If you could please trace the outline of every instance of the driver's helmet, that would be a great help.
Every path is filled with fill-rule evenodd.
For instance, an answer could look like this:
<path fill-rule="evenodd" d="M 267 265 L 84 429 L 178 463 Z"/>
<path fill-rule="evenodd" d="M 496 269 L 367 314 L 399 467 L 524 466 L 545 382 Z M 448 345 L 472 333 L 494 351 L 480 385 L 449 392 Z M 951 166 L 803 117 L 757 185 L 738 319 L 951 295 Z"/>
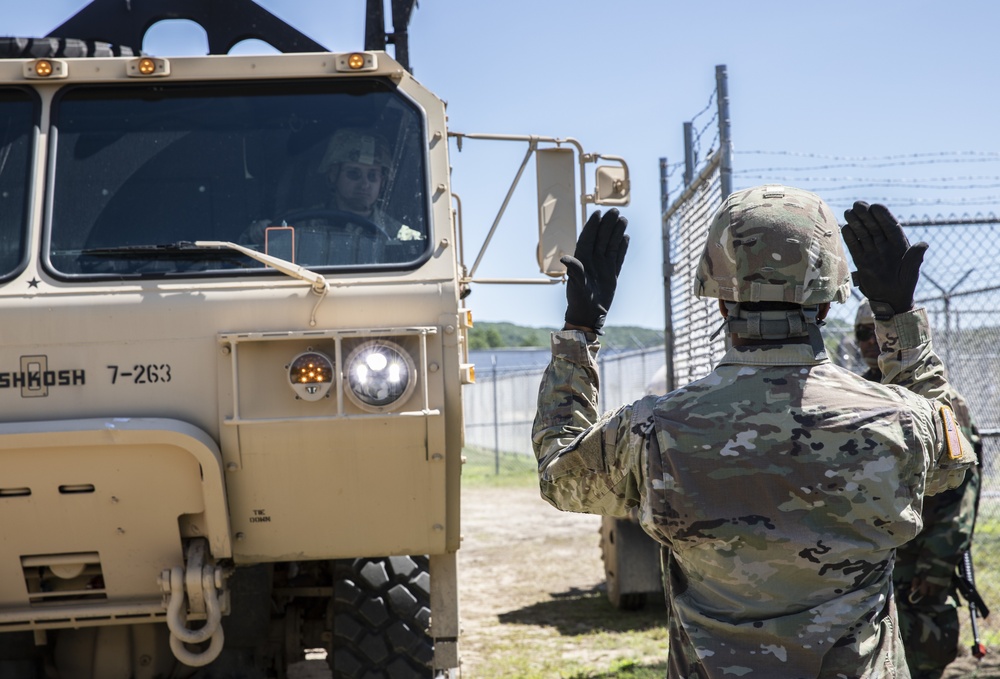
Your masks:
<path fill-rule="evenodd" d="M 815 194 L 798 188 L 776 185 L 764 185 L 735 192 L 728 197 L 713 217 L 694 283 L 694 293 L 699 296 L 716 298 L 732 302 L 783 302 L 811 306 L 834 301 L 842 303 L 850 296 L 849 268 L 841 240 L 839 226 L 829 206 Z"/>
<path fill-rule="evenodd" d="M 318 168 L 318 172 L 324 174 L 345 161 L 369 165 L 378 165 L 385 170 L 389 168 L 391 162 L 390 158 L 389 145 L 383 136 L 363 128 L 343 128 L 336 131 L 329 141 L 325 154 Z"/>

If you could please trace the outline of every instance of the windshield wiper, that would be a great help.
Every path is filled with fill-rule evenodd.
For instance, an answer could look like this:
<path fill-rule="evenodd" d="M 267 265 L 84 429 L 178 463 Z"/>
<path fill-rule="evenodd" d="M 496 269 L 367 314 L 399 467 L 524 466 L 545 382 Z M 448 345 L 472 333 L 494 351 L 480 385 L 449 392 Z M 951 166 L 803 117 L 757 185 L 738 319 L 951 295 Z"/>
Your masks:
<path fill-rule="evenodd" d="M 120 246 L 84 249 L 79 252 L 80 255 L 93 256 L 151 259 L 224 259 L 228 261 L 240 261 L 239 255 L 243 255 L 275 269 L 288 276 L 309 283 L 313 292 L 320 297 L 313 309 L 309 324 L 315 327 L 315 312 L 329 291 L 330 285 L 324 276 L 301 265 L 227 241 L 179 241 L 174 243 L 161 244 Z"/>
<path fill-rule="evenodd" d="M 310 320 L 310 326 L 316 326 L 316 314 L 317 310 L 329 291 L 330 287 L 329 283 L 323 275 L 284 259 L 256 251 L 241 245 L 226 241 L 196 241 L 193 246 L 199 248 L 203 248 L 209 251 L 221 248 L 235 251 L 273 268 L 290 277 L 310 283 L 312 292 L 320 296 L 313 308 Z"/>
<path fill-rule="evenodd" d="M 82 256 L 139 259 L 189 259 L 193 260 L 220 259 L 231 262 L 239 262 L 243 259 L 237 256 L 232 249 L 220 246 L 211 248 L 201 247 L 190 241 L 179 241 L 174 243 L 139 245 L 116 246 L 89 248 L 80 250 L 78 254 Z"/>

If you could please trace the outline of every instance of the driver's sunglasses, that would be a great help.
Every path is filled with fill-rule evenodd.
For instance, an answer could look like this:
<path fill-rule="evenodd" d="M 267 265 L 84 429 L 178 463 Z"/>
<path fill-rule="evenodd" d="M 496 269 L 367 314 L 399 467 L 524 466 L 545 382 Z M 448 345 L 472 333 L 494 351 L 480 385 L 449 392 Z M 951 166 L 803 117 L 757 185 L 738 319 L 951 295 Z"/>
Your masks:
<path fill-rule="evenodd" d="M 357 168 L 345 168 L 344 172 L 347 178 L 352 181 L 360 181 L 364 175 L 369 183 L 375 183 L 381 180 L 381 170 L 377 168 L 370 169 L 363 171 Z"/>
<path fill-rule="evenodd" d="M 875 333 L 874 327 L 865 325 L 867 326 L 859 326 L 855 328 L 855 337 L 858 342 L 865 342 L 871 340 Z"/>

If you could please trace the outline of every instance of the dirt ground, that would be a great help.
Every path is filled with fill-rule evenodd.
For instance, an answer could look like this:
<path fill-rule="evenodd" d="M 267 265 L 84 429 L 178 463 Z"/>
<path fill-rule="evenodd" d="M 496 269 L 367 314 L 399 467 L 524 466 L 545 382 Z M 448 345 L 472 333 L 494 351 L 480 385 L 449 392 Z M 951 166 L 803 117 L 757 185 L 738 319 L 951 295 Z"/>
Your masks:
<path fill-rule="evenodd" d="M 462 679 L 478 679 L 493 650 L 505 641 L 529 637 L 533 655 L 575 659 L 605 667 L 635 651 L 631 649 L 611 650 L 581 644 L 575 632 L 586 625 L 571 613 L 573 606 L 558 606 L 559 600 L 578 599 L 579 595 L 603 596 L 603 567 L 598 546 L 599 517 L 559 512 L 541 500 L 535 488 L 502 488 L 476 487 L 463 490 L 463 545 L 459 553 Z M 974 659 L 964 643 L 961 657 L 949 667 L 943 679 L 1000 679 L 1000 647 L 981 661 Z M 315 660 L 301 664 L 289 673 L 291 679 L 321 679 L 330 676 L 324 662 Z M 661 657 L 630 659 L 656 662 L 667 654 L 663 647 Z"/>
<path fill-rule="evenodd" d="M 459 555 L 459 576 L 461 631 L 460 643 L 463 679 L 474 678 L 490 646 L 509 634 L 522 633 L 511 625 L 515 618 L 518 625 L 532 624 L 533 611 L 537 616 L 538 630 L 532 630 L 531 642 L 539 654 L 572 652 L 578 658 L 591 652 L 586 648 L 567 648 L 568 639 L 558 631 L 560 626 L 541 605 L 566 594 L 594 591 L 603 584 L 603 567 L 598 547 L 600 519 L 596 516 L 559 512 L 543 501 L 535 488 L 476 488 L 463 490 L 463 540 Z M 602 658 L 607 656 L 606 651 L 594 651 Z"/>

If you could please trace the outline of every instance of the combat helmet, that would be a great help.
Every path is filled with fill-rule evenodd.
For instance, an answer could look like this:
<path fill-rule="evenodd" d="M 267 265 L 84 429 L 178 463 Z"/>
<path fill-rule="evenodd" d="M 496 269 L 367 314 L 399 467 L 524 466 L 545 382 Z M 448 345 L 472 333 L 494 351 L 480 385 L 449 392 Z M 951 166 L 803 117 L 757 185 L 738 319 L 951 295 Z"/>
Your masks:
<path fill-rule="evenodd" d="M 334 133 L 329 142 L 324 156 L 318 167 L 318 172 L 325 174 L 334 166 L 344 162 L 351 162 L 369 165 L 377 165 L 387 169 L 390 165 L 391 161 L 388 143 L 383 136 L 363 128 L 341 128 Z"/>
<path fill-rule="evenodd" d="M 850 294 L 850 275 L 837 221 L 828 205 L 814 193 L 797 188 L 778 185 L 763 185 L 735 192 L 727 198 L 712 219 L 705 247 L 695 275 L 694 295 L 717 298 L 728 302 L 730 331 L 749 338 L 777 339 L 809 334 L 804 322 L 815 327 L 817 306 L 821 303 L 846 301 Z M 792 308 L 786 311 L 747 312 L 741 305 L 759 302 L 780 302 Z"/>
<path fill-rule="evenodd" d="M 854 325 L 855 329 L 861 326 L 875 324 L 875 320 L 871 306 L 867 299 L 863 299 L 859 305 L 856 313 Z"/>
<path fill-rule="evenodd" d="M 863 326 L 872 326 L 871 332 L 874 332 L 875 319 L 871 307 L 870 302 L 866 299 L 862 299 L 856 312 L 854 325 L 855 333 Z M 865 364 L 870 368 L 878 369 L 878 352 L 868 353 L 861 349 L 859 341 L 858 343 L 858 349 L 861 353 L 861 357 Z"/>

